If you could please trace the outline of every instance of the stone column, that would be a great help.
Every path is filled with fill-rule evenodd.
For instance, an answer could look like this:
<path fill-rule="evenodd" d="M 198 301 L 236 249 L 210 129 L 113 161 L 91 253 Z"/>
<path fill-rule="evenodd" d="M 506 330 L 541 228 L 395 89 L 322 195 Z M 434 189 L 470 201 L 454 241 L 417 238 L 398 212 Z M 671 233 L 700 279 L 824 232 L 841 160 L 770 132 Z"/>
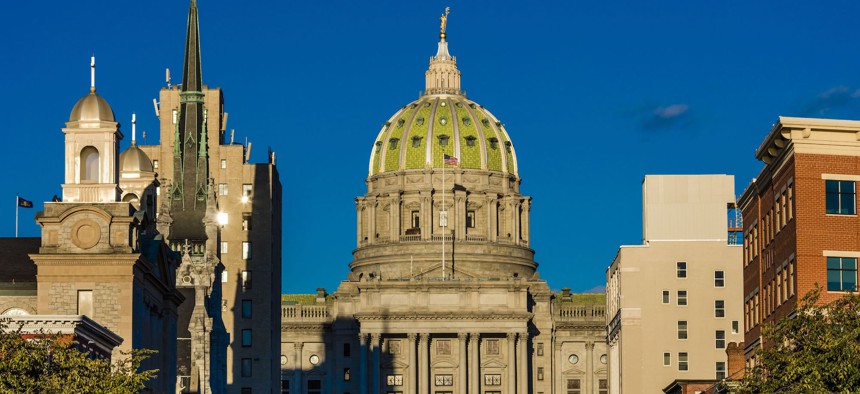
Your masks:
<path fill-rule="evenodd" d="M 586 392 L 594 392 L 593 372 L 594 368 L 593 364 L 594 352 L 594 348 L 595 344 L 590 341 L 586 343 L 586 370 L 585 389 L 589 391 Z"/>
<path fill-rule="evenodd" d="M 363 233 L 362 229 L 363 225 L 363 213 L 364 205 L 362 200 L 356 199 L 356 211 L 357 217 L 356 221 L 357 225 L 356 231 L 357 241 L 357 247 L 360 247 L 363 239 Z"/>
<path fill-rule="evenodd" d="M 368 244 L 376 244 L 376 234 L 377 230 L 376 221 L 376 212 L 377 202 L 375 198 L 371 198 L 368 205 L 368 228 L 367 230 Z"/>
<path fill-rule="evenodd" d="M 528 392 L 528 384 L 527 380 L 528 374 L 527 357 L 526 357 L 528 341 L 529 337 L 527 332 L 518 333 L 517 353 L 518 359 L 517 364 L 517 369 L 518 393 L 525 394 Z"/>
<path fill-rule="evenodd" d="M 497 222 L 498 208 L 497 199 L 492 197 L 487 199 L 487 217 L 488 227 L 487 240 L 494 243 L 497 239 L 498 230 L 497 229 L 498 224 Z"/>
<path fill-rule="evenodd" d="M 517 244 L 521 244 L 521 233 L 520 229 L 521 223 L 521 215 L 520 213 L 521 203 L 519 200 L 515 200 L 512 205 L 512 215 L 513 219 L 512 226 L 513 229 L 512 234 L 513 241 Z"/>
<path fill-rule="evenodd" d="M 515 347 L 516 333 L 507 333 L 508 357 L 507 370 L 508 374 L 506 388 L 507 386 L 507 392 L 512 394 L 516 392 L 516 370 L 515 351 Z"/>
<path fill-rule="evenodd" d="M 458 374 L 459 376 L 457 385 L 460 393 L 466 393 L 467 387 L 467 353 L 466 342 L 467 334 L 463 333 L 458 333 L 459 347 L 458 349 L 459 353 L 459 357 Z"/>
<path fill-rule="evenodd" d="M 525 199 L 523 202 L 522 223 L 522 228 L 523 238 L 528 244 L 530 241 L 530 199 Z"/>
<path fill-rule="evenodd" d="M 562 342 L 556 339 L 554 345 L 553 353 L 554 367 L 553 373 L 554 375 L 554 384 L 556 394 L 563 392 L 563 377 L 562 373 L 565 360 L 562 355 Z"/>
<path fill-rule="evenodd" d="M 413 333 L 409 333 L 407 336 L 409 345 L 408 347 L 410 354 L 410 360 L 407 378 L 408 392 L 416 394 L 418 393 L 418 383 L 419 379 L 418 366 L 418 349 L 416 345 L 417 334 Z"/>
<path fill-rule="evenodd" d="M 428 347 L 429 341 L 429 333 L 421 333 L 419 338 L 418 351 L 419 358 L 418 363 L 419 367 L 418 382 L 419 394 L 429 394 L 429 385 L 430 381 L 429 376 L 429 351 Z"/>
<path fill-rule="evenodd" d="M 457 217 L 456 226 L 456 232 L 455 236 L 457 240 L 464 240 L 467 231 L 466 226 L 466 215 L 467 213 L 465 191 L 459 190 L 455 192 L 456 208 L 455 209 Z"/>
<path fill-rule="evenodd" d="M 359 394 L 367 394 L 367 357 L 368 335 L 365 333 L 359 333 L 359 369 L 358 373 L 359 383 Z M 301 392 L 299 389 L 295 392 Z"/>
<path fill-rule="evenodd" d="M 390 223 L 390 242 L 399 242 L 401 233 L 402 221 L 401 202 L 401 198 L 399 193 L 391 197 L 390 202 L 390 212 L 391 216 Z"/>
<path fill-rule="evenodd" d="M 381 335 L 378 333 L 372 333 L 371 338 L 370 349 L 372 353 L 371 362 L 371 392 L 376 393 L 380 393 L 380 347 Z"/>
<path fill-rule="evenodd" d="M 294 376 L 294 385 L 296 392 L 301 392 L 302 374 L 302 356 L 303 342 L 298 342 L 294 344 L 295 351 L 294 362 L 294 369 L 295 367 Z"/>
<path fill-rule="evenodd" d="M 468 377 L 469 385 L 469 394 L 476 394 L 480 392 L 480 384 L 481 378 L 479 368 L 479 342 L 480 334 L 476 332 L 469 335 L 469 355 L 468 353 L 469 361 L 469 373 Z"/>
<path fill-rule="evenodd" d="M 421 205 L 420 210 L 420 231 L 422 240 L 430 240 L 433 227 L 432 214 L 432 204 L 429 192 L 422 191 L 419 192 Z"/>

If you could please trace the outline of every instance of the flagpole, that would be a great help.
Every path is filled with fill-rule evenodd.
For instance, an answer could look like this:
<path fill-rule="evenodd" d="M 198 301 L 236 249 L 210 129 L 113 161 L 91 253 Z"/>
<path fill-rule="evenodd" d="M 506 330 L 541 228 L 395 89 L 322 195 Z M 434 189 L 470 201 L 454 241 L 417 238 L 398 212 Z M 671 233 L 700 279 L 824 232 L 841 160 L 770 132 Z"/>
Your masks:
<path fill-rule="evenodd" d="M 445 220 L 444 225 L 442 228 L 442 280 L 445 281 L 445 232 L 447 225 L 447 211 L 445 205 L 445 169 L 446 165 L 443 151 L 443 160 L 442 183 L 442 212 L 444 212 L 443 216 Z M 440 224 L 443 224 L 440 219 Z"/>
<path fill-rule="evenodd" d="M 19 198 L 20 198 L 18 194 L 16 194 L 16 211 L 15 230 L 15 238 L 18 238 L 18 216 L 19 202 Z"/>

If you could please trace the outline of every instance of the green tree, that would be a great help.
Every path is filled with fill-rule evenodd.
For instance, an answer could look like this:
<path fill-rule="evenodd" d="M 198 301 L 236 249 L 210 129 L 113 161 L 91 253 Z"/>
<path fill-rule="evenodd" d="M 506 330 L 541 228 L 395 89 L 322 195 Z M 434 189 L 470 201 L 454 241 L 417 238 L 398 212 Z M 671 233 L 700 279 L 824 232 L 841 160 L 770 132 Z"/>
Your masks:
<path fill-rule="evenodd" d="M 149 350 L 136 350 L 113 362 L 97 357 L 78 349 L 78 344 L 67 336 L 44 334 L 28 339 L 23 339 L 19 330 L 11 329 L 0 322 L 0 393 L 137 393 L 145 388 L 145 383 L 156 376 L 157 370 L 140 371 L 141 362 L 156 352 Z"/>
<path fill-rule="evenodd" d="M 793 316 L 783 319 L 777 325 L 765 325 L 762 330 L 763 347 L 756 352 L 757 365 L 747 372 L 739 388 L 738 393 L 860 393 L 860 297 L 855 293 L 850 293 L 829 304 L 818 305 L 821 289 L 817 287 L 803 298 Z"/>

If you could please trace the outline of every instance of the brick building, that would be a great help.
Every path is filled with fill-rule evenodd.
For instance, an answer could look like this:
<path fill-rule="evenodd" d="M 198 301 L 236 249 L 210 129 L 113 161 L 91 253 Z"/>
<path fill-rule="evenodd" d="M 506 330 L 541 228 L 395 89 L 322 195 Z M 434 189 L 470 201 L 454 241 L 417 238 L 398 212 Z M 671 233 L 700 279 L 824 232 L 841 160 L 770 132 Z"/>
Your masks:
<path fill-rule="evenodd" d="M 857 216 L 856 181 L 860 180 L 860 121 L 780 117 L 756 152 L 756 157 L 765 164 L 758 177 L 754 179 L 738 201 L 743 213 L 744 233 L 744 299 L 745 355 L 748 367 L 755 364 L 754 350 L 761 346 L 761 323 L 773 323 L 793 313 L 798 300 L 817 285 L 822 287 L 821 303 L 831 302 L 849 291 L 856 291 L 857 275 L 857 259 L 860 255 L 860 221 Z"/>

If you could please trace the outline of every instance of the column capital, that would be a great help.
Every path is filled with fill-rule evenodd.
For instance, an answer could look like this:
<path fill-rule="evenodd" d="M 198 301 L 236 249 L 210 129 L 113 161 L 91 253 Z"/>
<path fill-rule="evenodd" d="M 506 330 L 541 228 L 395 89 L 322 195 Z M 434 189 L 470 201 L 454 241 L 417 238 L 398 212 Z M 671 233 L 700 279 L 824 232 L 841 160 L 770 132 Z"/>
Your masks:
<path fill-rule="evenodd" d="M 381 338 L 381 334 L 379 333 L 371 333 L 370 335 L 371 341 L 371 345 L 376 346 L 378 346 L 380 342 Z"/>
<path fill-rule="evenodd" d="M 481 339 L 480 338 L 480 333 L 478 332 L 472 332 L 474 333 L 469 333 L 469 335 L 470 339 L 475 340 Z"/>
<path fill-rule="evenodd" d="M 585 345 L 586 345 L 586 349 L 590 351 L 594 349 L 595 345 L 595 343 L 591 341 L 587 341 Z"/>
<path fill-rule="evenodd" d="M 297 351 L 301 351 L 303 348 L 303 342 L 296 342 L 295 344 L 294 342 L 294 347 Z"/>
<path fill-rule="evenodd" d="M 418 337 L 418 334 L 416 333 L 407 333 L 407 337 L 410 341 L 414 342 Z"/>
<path fill-rule="evenodd" d="M 361 345 L 363 346 L 367 344 L 368 336 L 369 334 L 363 332 L 359 332 L 358 334 L 358 338 Z"/>
<path fill-rule="evenodd" d="M 425 343 L 429 341 L 429 333 L 418 333 L 416 334 L 420 343 Z"/>
<path fill-rule="evenodd" d="M 510 332 L 506 334 L 507 339 L 510 340 L 515 340 L 517 334 L 513 332 Z"/>
<path fill-rule="evenodd" d="M 467 338 L 467 335 L 469 334 L 463 333 L 458 333 L 457 336 L 460 342 L 464 342 Z"/>

